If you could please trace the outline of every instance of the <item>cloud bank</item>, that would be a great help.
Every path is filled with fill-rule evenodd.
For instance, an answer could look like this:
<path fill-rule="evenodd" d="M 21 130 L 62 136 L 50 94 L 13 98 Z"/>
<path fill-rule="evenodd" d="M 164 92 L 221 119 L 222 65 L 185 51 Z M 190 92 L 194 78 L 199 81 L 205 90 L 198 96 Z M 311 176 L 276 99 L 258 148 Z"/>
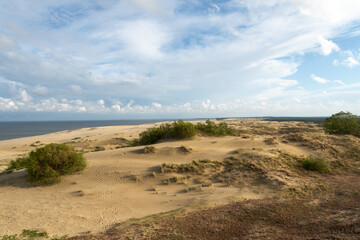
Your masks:
<path fill-rule="evenodd" d="M 265 1 L 243 0 L 214 1 L 166 0 L 82 1 L 34 1 L 17 0 L 4 2 L 0 8 L 0 112 L 58 112 L 107 113 L 125 117 L 129 114 L 162 114 L 168 116 L 186 114 L 196 117 L 202 115 L 214 116 L 227 115 L 236 116 L 259 115 L 308 115 L 329 114 L 343 106 L 344 110 L 360 111 L 356 104 L 359 100 L 355 93 L 360 88 L 339 90 L 336 86 L 354 84 L 356 79 L 351 76 L 347 78 L 327 76 L 325 70 L 313 69 L 308 73 L 300 67 L 311 59 L 333 58 L 327 67 L 339 72 L 352 71 L 355 76 L 359 63 L 359 47 L 351 42 L 359 36 L 360 2 L 355 0 L 306 0 L 302 1 L 278 0 Z M 351 39 L 345 50 L 336 42 L 340 39 Z"/>

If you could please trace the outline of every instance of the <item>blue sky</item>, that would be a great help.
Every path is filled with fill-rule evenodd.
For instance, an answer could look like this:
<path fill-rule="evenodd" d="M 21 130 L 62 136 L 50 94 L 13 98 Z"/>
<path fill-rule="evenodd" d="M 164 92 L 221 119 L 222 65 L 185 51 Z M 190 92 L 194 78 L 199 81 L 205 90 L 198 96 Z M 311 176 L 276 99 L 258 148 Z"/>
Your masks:
<path fill-rule="evenodd" d="M 268 116 L 327 116 L 343 110 L 360 115 L 360 1 L 356 0 L 218 0 L 214 1 L 186 0 L 103 0 L 69 1 L 13 0 L 0 3 L 0 120 L 30 120 L 66 118 L 66 119 L 169 118 Z"/>

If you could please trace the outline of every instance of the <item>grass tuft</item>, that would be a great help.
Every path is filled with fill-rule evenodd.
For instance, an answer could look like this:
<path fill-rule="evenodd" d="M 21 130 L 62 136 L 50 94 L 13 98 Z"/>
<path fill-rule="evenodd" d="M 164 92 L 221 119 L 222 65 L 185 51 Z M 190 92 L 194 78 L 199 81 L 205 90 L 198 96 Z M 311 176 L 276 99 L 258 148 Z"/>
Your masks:
<path fill-rule="evenodd" d="M 325 159 L 319 158 L 314 158 L 314 157 L 310 155 L 310 156 L 306 158 L 302 158 L 301 161 L 302 167 L 307 170 L 320 172 L 321 173 L 327 173 L 329 172 L 329 168 L 328 163 L 323 160 Z"/>

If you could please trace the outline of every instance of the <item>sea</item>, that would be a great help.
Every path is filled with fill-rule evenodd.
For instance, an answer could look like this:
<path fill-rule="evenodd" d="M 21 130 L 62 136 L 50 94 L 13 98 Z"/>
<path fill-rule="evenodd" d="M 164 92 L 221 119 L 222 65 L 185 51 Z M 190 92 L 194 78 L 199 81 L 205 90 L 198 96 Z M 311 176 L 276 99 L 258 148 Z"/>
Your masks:
<path fill-rule="evenodd" d="M 102 120 L 60 121 L 28 121 L 0 122 L 0 140 L 5 140 L 33 136 L 46 134 L 54 132 L 84 128 L 93 127 L 109 126 L 130 125 L 138 125 L 157 122 L 168 121 L 175 120 L 173 119 L 149 119 L 141 120 Z M 321 123 L 325 121 L 325 117 L 259 117 L 265 120 L 272 121 L 295 121 L 310 122 Z M 195 119 L 185 119 L 188 120 L 205 120 L 208 118 L 197 118 Z M 224 119 L 226 118 L 215 118 L 218 120 Z M 229 118 L 238 118 L 236 117 L 226 117 Z"/>
<path fill-rule="evenodd" d="M 138 125 L 157 122 L 167 121 L 167 119 L 153 119 L 151 120 L 100 120 L 78 121 L 27 121 L 5 122 L 0 122 L 0 140 L 5 140 L 46 134 L 60 131 L 77 129 L 84 128 L 95 127 L 108 126 L 131 125 Z"/>

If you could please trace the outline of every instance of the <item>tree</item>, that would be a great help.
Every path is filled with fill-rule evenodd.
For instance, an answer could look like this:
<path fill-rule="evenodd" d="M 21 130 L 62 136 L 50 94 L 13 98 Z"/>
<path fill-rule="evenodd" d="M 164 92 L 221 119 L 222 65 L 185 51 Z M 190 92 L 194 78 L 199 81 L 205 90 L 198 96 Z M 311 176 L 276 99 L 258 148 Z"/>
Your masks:
<path fill-rule="evenodd" d="M 349 112 L 345 112 L 341 111 L 341 112 L 334 114 L 329 118 L 327 118 L 325 123 L 324 126 L 325 130 L 327 133 L 336 134 L 351 134 L 355 136 L 360 136 L 360 121 L 359 117 Z"/>

